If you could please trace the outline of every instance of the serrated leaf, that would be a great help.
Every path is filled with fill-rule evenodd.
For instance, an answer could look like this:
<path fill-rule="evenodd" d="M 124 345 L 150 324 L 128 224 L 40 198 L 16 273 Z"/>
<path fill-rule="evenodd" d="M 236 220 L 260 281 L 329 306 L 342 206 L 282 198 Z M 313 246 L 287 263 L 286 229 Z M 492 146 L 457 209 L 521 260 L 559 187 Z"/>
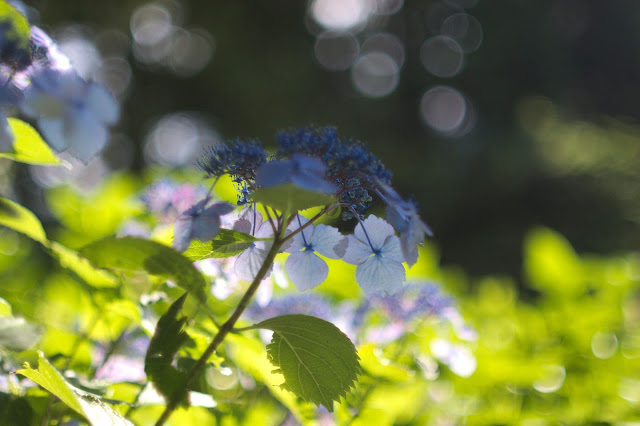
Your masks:
<path fill-rule="evenodd" d="M 10 200 L 4 198 L 0 198 L 0 225 L 4 226 L 23 234 L 47 246 L 47 238 L 44 230 L 39 220 L 33 213 L 24 207 Z"/>
<path fill-rule="evenodd" d="M 92 426 L 114 425 L 115 426 L 134 426 L 130 422 L 122 417 L 108 406 L 96 398 L 81 395 L 74 391 L 59 372 L 52 366 L 44 356 L 42 352 L 38 351 L 38 369 L 34 370 L 25 362 L 25 368 L 16 371 L 17 374 L 23 375 L 47 390 L 58 398 L 69 407 L 87 419 Z"/>
<path fill-rule="evenodd" d="M 14 118 L 7 118 L 9 126 L 14 137 L 13 146 L 14 152 L 6 153 L 0 153 L 0 157 L 7 158 L 19 162 L 40 165 L 61 165 L 61 161 L 54 153 L 36 130 L 29 124 L 21 120 Z"/>
<path fill-rule="evenodd" d="M 177 392 L 185 391 L 186 376 L 183 372 L 179 371 L 172 365 L 175 356 L 180 347 L 185 343 L 188 337 L 184 329 L 188 317 L 177 318 L 186 298 L 186 294 L 176 300 L 159 320 L 154 334 L 149 344 L 145 358 L 145 372 L 154 385 L 157 391 L 168 401 L 174 398 Z M 186 398 L 186 393 L 182 398 Z"/>
<path fill-rule="evenodd" d="M 205 291 L 206 283 L 202 275 L 189 260 L 173 249 L 154 241 L 133 237 L 127 237 L 121 238 L 109 237 L 88 245 L 81 250 L 81 254 L 97 267 L 136 273 L 147 273 L 154 275 L 167 276 L 179 286 L 187 291 L 201 302 L 206 303 L 206 295 Z"/>
<path fill-rule="evenodd" d="M 294 393 L 300 397 L 317 405 L 323 404 L 329 411 L 333 411 L 333 403 L 345 395 L 354 384 L 360 370 L 359 359 L 355 347 L 348 337 L 334 325 L 321 319 L 305 315 L 285 315 L 266 320 L 253 327 L 274 331 L 272 341 L 267 347 L 268 357 L 272 364 L 278 368 L 276 372 L 281 373 L 286 381 L 280 386 Z"/>
<path fill-rule="evenodd" d="M 285 184 L 267 188 L 261 188 L 255 191 L 252 195 L 254 201 L 267 205 L 274 208 L 287 215 L 312 207 L 331 204 L 336 201 L 335 197 L 329 194 L 313 191 L 306 190 L 291 184 Z"/>
<path fill-rule="evenodd" d="M 26 319 L 6 316 L 0 318 L 0 348 L 18 352 L 23 351 L 28 349 L 38 342 L 42 335 L 42 329 L 35 324 L 27 323 Z"/>
<path fill-rule="evenodd" d="M 220 229 L 219 234 L 212 240 L 204 243 L 195 239 L 188 249 L 183 255 L 193 261 L 209 258 L 227 258 L 241 253 L 251 246 L 256 239 L 254 236 L 233 230 L 225 229 Z"/>

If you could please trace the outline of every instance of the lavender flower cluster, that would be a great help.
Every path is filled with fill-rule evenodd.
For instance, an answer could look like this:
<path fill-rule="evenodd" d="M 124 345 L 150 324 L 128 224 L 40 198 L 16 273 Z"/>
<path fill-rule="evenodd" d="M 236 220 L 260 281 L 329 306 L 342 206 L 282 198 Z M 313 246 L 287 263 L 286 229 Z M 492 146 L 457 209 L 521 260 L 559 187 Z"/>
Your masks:
<path fill-rule="evenodd" d="M 231 144 L 211 147 L 198 164 L 210 177 L 218 178 L 225 174 L 231 175 L 239 191 L 238 201 L 244 208 L 231 228 L 259 239 L 236 258 L 235 271 L 240 278 L 247 281 L 253 280 L 267 256 L 276 227 L 271 216 L 264 219 L 251 198 L 252 193 L 261 188 L 274 188 L 289 185 L 324 196 L 330 195 L 334 201 L 325 207 L 325 212 L 339 208 L 343 209 L 342 219 L 356 218 L 357 222 L 353 235 L 343 236 L 337 228 L 323 224 L 311 223 L 299 213 L 292 214 L 284 225 L 291 236 L 281 250 L 290 253 L 285 263 L 285 270 L 292 283 L 301 291 L 310 289 L 322 283 L 328 277 L 328 265 L 323 258 L 340 259 L 356 266 L 356 280 L 367 295 L 398 293 L 406 279 L 404 262 L 411 266 L 418 260 L 418 246 L 431 231 L 419 216 L 415 203 L 405 200 L 390 186 L 391 174 L 362 142 L 341 139 L 334 127 L 308 127 L 278 133 L 279 150 L 271 157 L 257 140 L 235 140 Z M 212 203 L 212 197 L 208 196 L 179 215 L 176 226 L 174 248 L 185 251 L 193 239 L 207 241 L 215 237 L 220 227 L 220 216 L 231 213 L 234 209 L 230 204 Z M 377 195 L 386 205 L 386 220 L 373 215 L 365 217 L 364 213 L 371 205 L 373 195 Z"/>
<path fill-rule="evenodd" d="M 36 121 L 39 129 L 50 146 L 58 152 L 66 151 L 86 164 L 92 158 L 102 150 L 108 141 L 107 127 L 116 123 L 119 116 L 119 107 L 117 102 L 104 86 L 97 83 L 84 81 L 72 67 L 69 60 L 47 34 L 36 26 L 30 26 L 28 43 L 22 44 L 17 27 L 25 19 L 14 7 L 3 1 L 0 16 L 0 109 L 0 152 L 11 152 L 14 138 L 3 110 L 10 108 L 17 109 L 27 117 Z"/>

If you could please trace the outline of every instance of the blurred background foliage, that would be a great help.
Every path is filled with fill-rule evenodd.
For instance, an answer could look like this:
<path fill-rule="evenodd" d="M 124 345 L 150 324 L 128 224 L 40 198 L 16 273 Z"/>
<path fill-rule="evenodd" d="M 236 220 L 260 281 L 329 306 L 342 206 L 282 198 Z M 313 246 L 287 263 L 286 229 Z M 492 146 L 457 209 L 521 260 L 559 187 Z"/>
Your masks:
<path fill-rule="evenodd" d="M 440 282 L 456 296 L 464 319 L 478 332 L 476 340 L 457 342 L 453 332 L 438 336 L 428 319 L 399 348 L 392 343 L 379 352 L 359 347 L 367 377 L 350 402 L 366 401 L 352 424 L 453 424 L 465 418 L 470 424 L 563 422 L 568 423 L 640 421 L 640 309 L 637 288 L 640 272 L 640 197 L 639 95 L 640 91 L 640 7 L 633 2 L 582 0 L 519 2 L 503 0 L 318 0 L 310 2 L 164 0 L 101 2 L 74 0 L 30 1 L 34 21 L 53 33 L 82 75 L 104 81 L 123 104 L 122 118 L 106 151 L 88 166 L 67 170 L 1 163 L 0 186 L 43 218 L 51 238 L 73 248 L 120 230 L 126 219 L 142 211 L 136 196 L 145 185 L 164 175 L 199 183 L 200 175 L 189 169 L 204 146 L 237 137 L 258 137 L 271 147 L 276 129 L 311 124 L 338 126 L 341 134 L 364 140 L 395 174 L 394 185 L 403 195 L 414 194 L 437 239 L 425 249 L 412 275 Z M 112 298 L 99 296 L 29 240 L 3 229 L 0 238 L 3 298 L 30 321 L 51 325 L 40 344 L 47 354 L 75 354 L 70 368 L 89 369 L 91 353 L 75 336 L 106 342 L 140 321 L 138 309 L 121 298 L 112 318 L 92 320 Z M 251 405 L 221 404 L 218 420 L 227 424 L 251 424 L 252 419 L 286 420 L 281 404 L 303 416 L 308 407 L 293 407 L 276 395 Z M 246 357 L 231 357 L 235 366 L 264 365 L 264 352 L 250 350 L 255 341 L 234 343 Z M 338 286 L 351 271 L 340 270 L 319 290 L 341 300 L 350 289 Z M 215 394 L 221 401 L 245 394 L 237 384 Z M 200 406 L 186 415 L 204 422 L 213 415 Z M 127 386 L 120 386 L 109 394 L 126 400 Z M 256 381 L 266 381 L 257 367 L 250 371 Z M 252 393 L 277 393 L 268 386 Z M 457 364 L 446 355 L 463 356 Z M 336 415 L 349 418 L 346 407 Z"/>
<path fill-rule="evenodd" d="M 86 189 L 112 169 L 139 170 L 159 164 L 171 167 L 191 166 L 205 145 L 237 137 L 258 137 L 271 147 L 276 129 L 310 124 L 338 126 L 342 134 L 366 141 L 395 174 L 394 184 L 404 195 L 415 194 L 425 218 L 433 228 L 445 263 L 461 264 L 473 275 L 498 272 L 520 275 L 520 244 L 526 232 L 534 225 L 548 226 L 564 234 L 580 252 L 602 253 L 637 248 L 640 241 L 638 190 L 638 102 L 640 66 L 638 22 L 640 10 L 633 2 L 568 0 L 531 2 L 464 0 L 319 0 L 307 2 L 162 0 L 103 2 L 74 0 L 32 0 L 35 21 L 54 34 L 82 74 L 105 82 L 124 104 L 120 126 L 105 154 L 75 180 Z M 32 180 L 50 185 L 57 180 L 32 170 L 22 174 L 21 197 L 38 199 Z"/>

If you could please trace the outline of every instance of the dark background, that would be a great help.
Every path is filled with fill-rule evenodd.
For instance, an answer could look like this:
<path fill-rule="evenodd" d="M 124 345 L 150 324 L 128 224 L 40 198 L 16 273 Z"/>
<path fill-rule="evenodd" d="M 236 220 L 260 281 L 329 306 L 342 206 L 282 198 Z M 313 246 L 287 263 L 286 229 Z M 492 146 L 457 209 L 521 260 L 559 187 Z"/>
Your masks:
<path fill-rule="evenodd" d="M 271 147 L 276 129 L 310 124 L 338 126 L 341 134 L 369 142 L 372 149 L 394 173 L 394 185 L 403 195 L 415 194 L 425 220 L 431 225 L 445 264 L 461 264 L 472 275 L 521 272 L 521 245 L 526 232 L 536 225 L 548 226 L 564 234 L 579 252 L 610 253 L 638 248 L 640 211 L 637 200 L 640 178 L 636 128 L 640 107 L 640 3 L 633 0 L 598 1 L 594 0 L 524 1 L 503 0 L 455 1 L 405 1 L 400 10 L 351 32 L 361 42 L 371 33 L 383 31 L 395 34 L 404 44 L 405 59 L 396 89 L 386 96 L 373 99 L 355 90 L 348 70 L 334 72 L 323 67 L 314 56 L 317 26 L 308 13 L 309 4 L 302 1 L 209 1 L 159 2 L 163 7 L 180 9 L 180 26 L 210 33 L 215 49 L 203 70 L 186 76 L 168 66 L 138 59 L 132 46 L 131 15 L 150 1 L 45 0 L 31 3 L 40 13 L 40 26 L 59 35 L 73 23 L 87 39 L 99 40 L 101 31 L 116 29 L 128 42 L 121 53 L 133 72 L 130 85 L 119 95 L 124 109 L 117 132 L 126 135 L 134 150 L 120 149 L 115 142 L 105 155 L 117 165 L 119 156 L 133 157 L 125 166 L 138 170 L 146 165 L 142 143 L 153 124 L 166 114 L 178 111 L 199 112 L 223 138 L 258 137 Z M 420 47 L 427 38 L 438 34 L 437 16 L 463 12 L 473 15 L 482 24 L 483 38 L 477 51 L 464 55 L 464 68 L 454 77 L 435 77 L 421 64 Z M 527 99 L 543 99 L 555 108 L 559 122 L 574 130 L 586 125 L 603 131 L 595 147 L 590 148 L 588 166 L 563 165 L 544 152 L 549 143 L 563 144 L 563 136 L 552 132 L 548 143 L 521 125 L 518 110 Z M 444 84 L 464 93 L 475 114 L 474 128 L 461 135 L 445 135 L 429 128 L 420 117 L 420 102 L 425 89 Z M 584 157 L 580 133 L 572 138 L 567 159 Z"/>

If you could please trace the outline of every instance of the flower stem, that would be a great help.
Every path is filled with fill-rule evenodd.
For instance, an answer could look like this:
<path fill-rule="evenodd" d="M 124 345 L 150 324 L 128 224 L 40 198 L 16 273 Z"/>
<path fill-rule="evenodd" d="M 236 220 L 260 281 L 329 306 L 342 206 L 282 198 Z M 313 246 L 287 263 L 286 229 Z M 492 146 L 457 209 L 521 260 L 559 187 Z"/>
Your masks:
<path fill-rule="evenodd" d="M 281 235 L 276 234 L 272 245 L 264 261 L 254 279 L 232 314 L 226 322 L 222 324 L 212 341 L 197 362 L 188 373 L 185 381 L 184 388 L 174 393 L 172 397 L 168 402 L 163 413 L 156 423 L 156 426 L 162 426 L 168 419 L 179 404 L 189 384 L 194 378 L 200 374 L 205 367 L 208 360 L 229 333 L 233 331 L 235 323 L 236 323 L 259 287 L 262 281 L 269 271 L 282 244 L 282 240 Z"/>

